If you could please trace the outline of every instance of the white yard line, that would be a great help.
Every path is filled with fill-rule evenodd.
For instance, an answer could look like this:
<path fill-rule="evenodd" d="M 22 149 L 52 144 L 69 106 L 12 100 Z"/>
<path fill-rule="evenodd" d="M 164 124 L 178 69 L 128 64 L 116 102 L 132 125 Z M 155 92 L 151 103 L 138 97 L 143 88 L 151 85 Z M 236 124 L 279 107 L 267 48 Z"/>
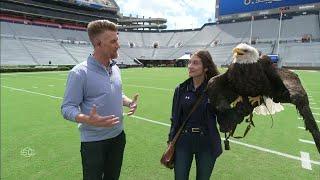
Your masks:
<path fill-rule="evenodd" d="M 294 159 L 300 161 L 302 161 L 301 157 L 296 156 L 280 152 L 265 148 L 241 142 L 234 140 L 229 139 L 230 142 L 237 144 L 254 149 L 273 154 L 285 157 L 290 159 Z M 2 86 L 2 87 L 17 91 L 29 93 L 39 95 L 48 97 L 56 99 L 64 99 L 61 97 L 55 96 L 42 93 L 35 92 L 17 88 L 6 86 Z M 153 120 L 143 117 L 133 115 L 132 118 L 134 118 L 152 123 L 161 125 L 169 127 L 170 125 L 171 124 L 164 123 L 154 120 Z M 320 165 L 320 161 L 309 160 L 313 164 Z M 222 138 L 223 140 L 225 139 L 223 138 Z M 306 141 L 305 139 L 304 141 Z"/>
<path fill-rule="evenodd" d="M 13 90 L 18 91 L 25 92 L 33 94 L 45 96 L 57 99 L 62 99 L 64 98 L 55 96 L 42 93 L 35 92 L 22 89 L 12 87 L 6 86 L 0 86 L 2 87 Z"/>
<path fill-rule="evenodd" d="M 242 145 L 248 147 L 259 150 L 264 152 L 268 152 L 269 153 L 274 154 L 288 158 L 297 160 L 301 161 L 301 158 L 297 156 L 292 155 L 280 152 L 268 149 L 256 146 L 244 143 L 233 140 L 231 140 L 229 139 L 230 142 L 234 142 L 233 143 Z M 320 161 L 315 161 L 311 160 L 310 162 L 314 164 L 320 165 Z M 223 137 L 222 139 L 224 139 Z"/>
<path fill-rule="evenodd" d="M 67 79 L 66 78 L 64 79 L 51 77 L 47 77 L 33 76 L 24 76 L 24 78 L 32 78 L 45 79 L 53 80 L 66 81 Z"/>
<path fill-rule="evenodd" d="M 174 91 L 174 89 L 161 88 L 149 86 L 136 85 L 130 84 L 124 84 L 124 86 L 138 87 L 150 89 L 153 89 L 167 91 Z"/>
<path fill-rule="evenodd" d="M 307 140 L 301 139 L 298 140 L 301 142 L 312 144 L 316 144 L 314 143 L 316 142 Z"/>
<path fill-rule="evenodd" d="M 170 127 L 170 124 L 164 123 L 158 121 L 152 120 L 146 118 L 133 115 L 131 117 L 142 120 L 153 123 L 162 125 Z"/>
<path fill-rule="evenodd" d="M 319 94 L 320 92 L 320 91 L 308 91 L 308 93 L 313 94 Z"/>
<path fill-rule="evenodd" d="M 316 107 L 310 107 L 311 109 L 316 110 L 320 110 L 320 108 Z"/>
<path fill-rule="evenodd" d="M 170 92 L 174 91 L 174 89 L 162 88 L 150 86 L 137 85 L 131 84 L 123 84 L 123 86 L 138 87 L 142 88 L 151 89 L 166 91 L 172 91 Z M 47 79 L 55 80 L 66 81 L 66 79 L 56 78 L 47 77 L 31 76 L 26 76 L 24 77 L 31 78 Z"/>
<path fill-rule="evenodd" d="M 24 75 L 33 74 L 67 74 L 70 72 L 68 71 L 43 71 L 41 72 L 25 72 L 9 73 L 1 73 L 1 75 L 8 76 Z"/>
<path fill-rule="evenodd" d="M 303 120 L 303 118 L 299 117 L 298 118 L 299 120 Z M 318 120 L 314 120 L 318 123 L 320 123 L 320 121 Z"/>
<path fill-rule="evenodd" d="M 301 161 L 302 159 L 300 157 L 276 151 L 261 147 L 253 145 L 248 144 L 234 140 L 229 139 L 229 141 L 234 143 L 237 144 L 241 145 L 258 150 L 269 153 L 274 154 L 288 158 L 297 160 Z M 160 124 L 166 126 L 170 126 L 170 124 L 164 123 L 149 119 L 137 116 L 130 116 L 134 118 L 135 118 L 149 122 L 155 123 L 156 121 L 156 124 Z M 320 161 L 316 161 L 310 160 L 311 163 L 315 164 L 320 165 Z M 223 140 L 224 140 L 224 138 L 220 138 Z"/>
<path fill-rule="evenodd" d="M 300 151 L 302 152 L 300 152 L 301 156 L 301 164 L 302 168 L 310 170 L 312 170 L 312 165 L 310 161 L 310 157 L 309 153 L 305 152 Z"/>
<path fill-rule="evenodd" d="M 300 127 L 297 128 L 305 130 L 305 127 L 298 126 Z"/>

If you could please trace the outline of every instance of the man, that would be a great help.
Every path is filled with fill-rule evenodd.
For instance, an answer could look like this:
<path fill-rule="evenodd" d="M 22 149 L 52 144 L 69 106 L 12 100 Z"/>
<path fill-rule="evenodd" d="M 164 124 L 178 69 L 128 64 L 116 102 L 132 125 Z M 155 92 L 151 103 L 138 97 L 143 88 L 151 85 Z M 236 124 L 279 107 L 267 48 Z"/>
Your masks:
<path fill-rule="evenodd" d="M 119 48 L 117 28 L 115 24 L 107 20 L 97 20 L 89 23 L 87 29 L 89 37 L 94 49 L 93 55 L 90 55 L 87 60 L 75 66 L 69 73 L 63 102 L 61 107 L 61 111 L 64 118 L 77 123 L 81 134 L 81 152 L 83 172 L 83 179 L 95 180 L 98 179 L 119 179 L 126 140 L 123 125 L 123 110 L 122 106 L 126 106 L 130 108 L 128 115 L 133 115 L 137 107 L 137 95 L 131 100 L 122 93 L 122 85 L 119 69 L 113 60 L 118 57 L 117 51 Z"/>

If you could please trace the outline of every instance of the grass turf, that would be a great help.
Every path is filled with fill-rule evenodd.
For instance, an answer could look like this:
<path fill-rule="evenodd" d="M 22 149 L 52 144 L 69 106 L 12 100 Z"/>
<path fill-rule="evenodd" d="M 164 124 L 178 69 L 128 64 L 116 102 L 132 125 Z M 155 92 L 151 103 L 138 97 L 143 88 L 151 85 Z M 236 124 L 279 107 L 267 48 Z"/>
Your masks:
<path fill-rule="evenodd" d="M 46 72 L 42 73 L 23 73 L 1 74 L 1 179 L 81 179 L 82 175 L 81 165 L 79 135 L 76 124 L 63 120 L 60 114 L 60 106 L 63 96 L 67 72 Z M 251 130 L 245 139 L 237 140 L 236 141 L 294 156 L 300 158 L 300 151 L 309 152 L 311 160 L 316 161 L 312 165 L 312 170 L 302 169 L 301 161 L 237 144 L 231 142 L 231 150 L 223 153 L 218 159 L 211 179 L 320 179 L 320 157 L 316 149 L 315 145 L 299 142 L 298 139 L 312 140 L 310 133 L 297 127 L 303 127 L 303 121 L 299 119 L 294 106 L 285 105 L 285 110 L 273 116 L 274 121 L 271 129 L 271 117 L 253 116 L 256 127 Z M 173 179 L 173 172 L 162 167 L 159 162 L 160 157 L 165 148 L 169 126 L 156 124 L 133 117 L 125 116 L 125 129 L 127 137 L 127 142 L 121 175 L 121 179 L 127 180 L 162 180 Z M 169 119 L 174 88 L 188 76 L 185 68 L 134 68 L 122 70 L 123 89 L 127 96 L 132 97 L 135 93 L 139 92 L 139 108 L 135 115 L 144 118 L 168 124 L 170 123 Z M 320 72 L 308 71 L 296 71 L 307 90 L 314 113 L 320 114 L 320 93 L 319 78 Z M 33 156 L 27 158 L 21 154 L 29 147 Z M 246 124 L 242 123 L 236 133 L 241 135 L 244 131 Z M 195 179 L 195 167 L 193 163 L 190 179 Z M 320 115 L 315 115 L 316 120 L 320 121 Z"/>

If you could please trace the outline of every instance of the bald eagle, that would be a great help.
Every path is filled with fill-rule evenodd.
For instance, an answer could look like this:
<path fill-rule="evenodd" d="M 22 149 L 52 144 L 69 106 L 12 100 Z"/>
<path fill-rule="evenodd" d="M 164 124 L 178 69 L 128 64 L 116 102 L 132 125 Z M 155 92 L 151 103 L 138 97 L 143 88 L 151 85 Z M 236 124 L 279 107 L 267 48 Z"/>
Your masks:
<path fill-rule="evenodd" d="M 233 50 L 233 61 L 225 73 L 221 74 L 210 79 L 208 83 L 206 91 L 210 100 L 213 109 L 217 111 L 219 127 L 221 132 L 231 132 L 237 124 L 241 123 L 246 116 L 252 114 L 256 107 L 257 112 L 261 111 L 261 106 L 266 106 L 262 109 L 275 109 L 270 114 L 280 111 L 284 108 L 278 103 L 290 103 L 295 105 L 299 113 L 303 118 L 306 130 L 308 130 L 312 135 L 319 153 L 320 153 L 320 132 L 309 106 L 308 96 L 301 83 L 297 74 L 286 69 L 273 67 L 269 57 L 265 55 L 260 57 L 257 49 L 246 44 L 239 44 Z"/>

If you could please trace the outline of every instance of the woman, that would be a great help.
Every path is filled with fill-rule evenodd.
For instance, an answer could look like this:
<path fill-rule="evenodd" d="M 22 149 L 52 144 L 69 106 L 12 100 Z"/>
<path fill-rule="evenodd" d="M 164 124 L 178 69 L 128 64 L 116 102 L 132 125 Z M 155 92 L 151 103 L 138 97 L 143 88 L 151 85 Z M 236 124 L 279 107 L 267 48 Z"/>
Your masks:
<path fill-rule="evenodd" d="M 201 50 L 194 53 L 189 61 L 188 66 L 189 79 L 180 84 L 175 90 L 173 101 L 171 123 L 171 127 L 169 135 L 169 143 L 173 139 L 178 130 L 181 126 L 182 122 L 185 121 L 188 114 L 191 110 L 193 105 L 201 95 L 203 95 L 203 99 L 196 109 L 189 118 L 176 144 L 174 166 L 175 180 L 188 180 L 190 169 L 194 155 L 196 162 L 196 180 L 209 180 L 217 157 L 222 153 L 221 140 L 216 125 L 216 116 L 214 112 L 210 110 L 208 97 L 204 92 L 208 81 L 210 78 L 219 74 L 216 66 L 213 62 L 212 58 L 209 52 L 205 50 Z"/>

